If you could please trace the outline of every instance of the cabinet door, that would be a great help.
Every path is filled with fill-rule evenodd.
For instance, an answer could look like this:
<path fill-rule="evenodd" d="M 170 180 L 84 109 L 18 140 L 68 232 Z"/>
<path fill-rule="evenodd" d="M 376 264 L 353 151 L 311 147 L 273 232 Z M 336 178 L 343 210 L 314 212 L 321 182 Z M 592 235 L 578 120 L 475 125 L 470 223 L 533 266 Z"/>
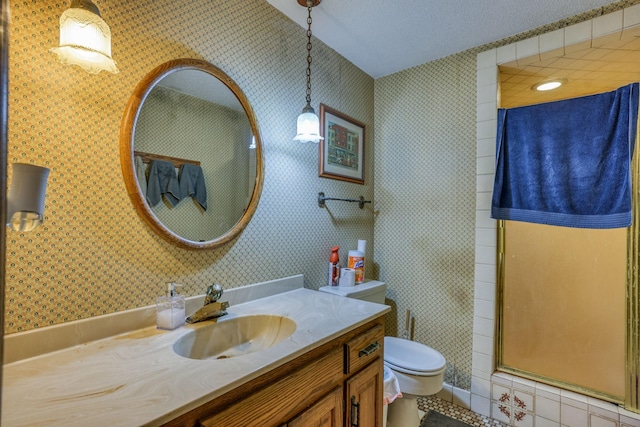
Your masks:
<path fill-rule="evenodd" d="M 287 424 L 288 427 L 342 427 L 342 399 L 343 391 L 342 387 L 338 387 L 319 401 L 314 404 Z"/>
<path fill-rule="evenodd" d="M 345 385 L 346 423 L 346 427 L 382 427 L 382 407 L 383 367 L 382 359 L 378 359 L 360 372 L 347 380 Z"/>

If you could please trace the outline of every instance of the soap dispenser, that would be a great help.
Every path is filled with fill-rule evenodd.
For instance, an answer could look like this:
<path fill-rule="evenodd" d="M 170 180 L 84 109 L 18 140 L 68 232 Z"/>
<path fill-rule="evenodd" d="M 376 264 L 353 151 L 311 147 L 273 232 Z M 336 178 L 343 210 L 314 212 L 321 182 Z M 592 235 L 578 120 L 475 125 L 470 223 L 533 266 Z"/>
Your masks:
<path fill-rule="evenodd" d="M 167 295 L 158 297 L 156 301 L 157 329 L 172 330 L 185 324 L 185 299 L 184 295 L 177 294 L 175 287 L 180 285 L 173 282 L 167 284 Z"/>

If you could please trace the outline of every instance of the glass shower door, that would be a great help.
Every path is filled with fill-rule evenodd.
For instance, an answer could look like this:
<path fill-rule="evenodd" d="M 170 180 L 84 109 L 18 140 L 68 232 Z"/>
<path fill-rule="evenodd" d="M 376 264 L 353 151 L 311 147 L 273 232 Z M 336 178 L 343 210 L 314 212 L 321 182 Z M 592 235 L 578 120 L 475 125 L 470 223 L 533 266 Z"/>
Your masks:
<path fill-rule="evenodd" d="M 615 402 L 624 402 L 625 390 L 626 292 L 627 258 L 627 229 L 610 229 L 600 230 L 568 228 L 504 220 L 502 253 L 500 317 L 499 369 L 589 394 Z"/>

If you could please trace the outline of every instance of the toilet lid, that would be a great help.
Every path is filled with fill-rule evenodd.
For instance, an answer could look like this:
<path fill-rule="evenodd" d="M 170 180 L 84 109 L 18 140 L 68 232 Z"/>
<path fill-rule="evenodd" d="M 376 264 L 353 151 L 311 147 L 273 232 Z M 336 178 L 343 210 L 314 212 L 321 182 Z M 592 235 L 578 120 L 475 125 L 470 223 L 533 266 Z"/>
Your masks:
<path fill-rule="evenodd" d="M 387 361 L 384 361 L 384 366 L 388 368 L 397 373 L 403 373 L 415 376 L 429 377 L 434 376 L 441 374 L 445 371 L 446 367 L 445 365 L 440 369 L 432 371 L 419 371 L 411 370 L 397 366 L 392 364 Z"/>
<path fill-rule="evenodd" d="M 392 369 L 397 368 L 400 372 L 417 373 L 434 373 L 445 368 L 446 364 L 445 358 L 437 351 L 423 344 L 408 340 L 394 337 L 384 337 L 384 360 L 389 364 Z"/>

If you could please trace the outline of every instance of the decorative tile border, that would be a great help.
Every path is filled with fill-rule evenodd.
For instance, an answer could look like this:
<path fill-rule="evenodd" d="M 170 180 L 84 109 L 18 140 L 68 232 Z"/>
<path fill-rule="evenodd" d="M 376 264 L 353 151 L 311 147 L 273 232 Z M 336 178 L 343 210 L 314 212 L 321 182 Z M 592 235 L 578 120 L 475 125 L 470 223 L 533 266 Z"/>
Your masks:
<path fill-rule="evenodd" d="M 503 373 L 495 373 L 491 379 L 491 409 L 490 418 L 510 426 L 529 427 L 640 427 L 640 414 L 631 413 L 614 404 L 566 390 Z"/>

